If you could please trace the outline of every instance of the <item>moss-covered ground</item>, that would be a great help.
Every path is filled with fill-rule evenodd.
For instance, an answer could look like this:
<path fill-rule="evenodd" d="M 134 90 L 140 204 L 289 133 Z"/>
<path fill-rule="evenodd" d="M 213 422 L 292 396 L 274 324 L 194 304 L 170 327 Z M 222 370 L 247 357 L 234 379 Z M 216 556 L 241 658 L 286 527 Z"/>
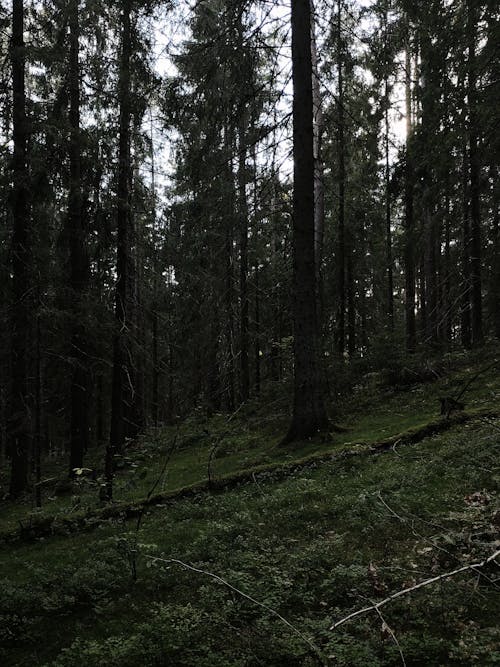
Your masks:
<path fill-rule="evenodd" d="M 375 455 L 361 446 L 358 456 L 337 456 L 361 443 L 376 443 L 439 418 L 438 396 L 455 393 L 486 361 L 466 358 L 438 380 L 397 389 L 387 387 L 376 376 L 360 384 L 337 412 L 336 421 L 346 429 L 284 451 L 278 444 L 287 419 L 280 397 L 250 404 L 230 421 L 222 414 L 208 420 L 196 415 L 182 425 L 163 429 L 130 450 L 117 484 L 117 499 L 130 502 L 144 498 L 160 475 L 162 463 L 173 442 L 177 443 L 159 487 L 167 491 L 206 479 L 209 455 L 215 451 L 211 473 L 214 479 L 259 465 L 258 473 L 242 479 L 241 485 L 217 494 L 205 490 L 169 503 L 147 506 L 138 531 L 136 519 L 102 521 L 91 531 L 68 530 L 68 534 L 3 544 L 0 554 L 0 665 L 102 666 L 169 665 L 203 666 L 300 665 L 328 664 L 349 666 L 394 665 L 500 665 L 500 579 L 496 563 L 434 583 L 353 620 L 332 631 L 330 624 L 354 611 L 426 579 L 484 560 L 500 548 L 499 468 L 500 419 L 478 416 L 409 445 L 404 441 Z M 72 497 L 52 499 L 48 489 L 44 496 L 44 514 L 69 516 L 72 507 L 82 512 L 97 505 L 95 484 L 83 481 Z M 468 409 L 500 411 L 498 370 L 493 369 L 470 387 L 465 397 Z M 20 504 L 3 503 L 2 530 L 13 531 L 18 521 L 27 522 L 27 510 Z M 285 472 L 268 464 L 300 460 L 316 452 L 332 452 L 336 457 L 311 458 Z M 51 474 L 60 474 L 55 461 Z"/>

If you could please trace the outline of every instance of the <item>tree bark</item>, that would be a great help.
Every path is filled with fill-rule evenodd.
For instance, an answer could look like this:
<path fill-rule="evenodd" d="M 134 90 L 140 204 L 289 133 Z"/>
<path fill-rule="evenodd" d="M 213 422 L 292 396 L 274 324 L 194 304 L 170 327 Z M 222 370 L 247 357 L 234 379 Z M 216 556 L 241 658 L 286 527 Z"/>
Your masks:
<path fill-rule="evenodd" d="M 234 296 L 235 287 L 234 254 L 233 250 L 234 238 L 234 223 L 236 215 L 236 188 L 233 164 L 233 158 L 235 146 L 235 131 L 232 118 L 226 118 L 224 132 L 224 152 L 227 161 L 226 170 L 227 177 L 226 186 L 226 214 L 224 230 L 225 261 L 224 280 L 225 333 L 226 350 L 225 385 L 226 407 L 229 412 L 234 412 L 236 402 L 235 381 L 236 370 L 234 349 L 235 337 Z"/>
<path fill-rule="evenodd" d="M 476 4 L 476 0 L 468 0 L 467 5 L 468 59 L 468 89 L 467 93 L 469 110 L 469 153 L 470 175 L 470 219 L 471 223 L 470 236 L 471 242 L 470 246 L 471 254 L 470 264 L 471 284 L 472 328 L 472 341 L 474 345 L 480 345 L 483 341 L 481 258 L 482 254 L 481 239 L 480 177 L 480 164 L 478 146 L 477 89 L 477 60 L 476 56 L 477 26 L 478 22 Z"/>
<path fill-rule="evenodd" d="M 493 253 L 491 263 L 490 299 L 493 324 L 493 332 L 496 338 L 500 340 L 500 208 L 499 204 L 500 198 L 500 184 L 498 180 L 498 168 L 496 164 L 490 166 L 490 170 L 492 185 L 491 199 L 492 203 L 492 244 Z"/>
<path fill-rule="evenodd" d="M 343 53 L 341 23 L 341 0 L 338 0 L 337 9 L 337 38 L 338 98 L 338 126 L 337 139 L 339 170 L 338 193 L 338 221 L 337 264 L 337 280 L 338 304 L 337 327 L 337 348 L 339 357 L 343 357 L 345 349 L 346 289 L 346 248 L 345 225 L 345 191 L 346 179 L 345 156 L 345 133 L 344 94 L 343 65 Z"/>
<path fill-rule="evenodd" d="M 125 419 L 129 403 L 131 378 L 128 366 L 128 357 L 126 337 L 130 324 L 130 306 L 129 302 L 130 276 L 130 183 L 131 179 L 130 142 L 131 103 L 130 96 L 131 26 L 131 0 L 124 0 L 121 15 L 121 45 L 119 87 L 118 95 L 120 112 L 119 127 L 119 155 L 117 201 L 117 273 L 115 289 L 115 315 L 116 325 L 113 343 L 112 397 L 110 437 L 106 453 L 105 468 L 107 498 L 111 501 L 113 492 L 113 479 L 115 467 L 115 456 L 123 452 L 125 441 Z"/>
<path fill-rule="evenodd" d="M 384 115 L 385 119 L 385 212 L 386 239 L 387 291 L 387 313 L 389 324 L 389 330 L 394 331 L 394 289 L 393 266 L 392 236 L 391 223 L 390 173 L 389 150 L 389 132 L 390 128 L 389 121 L 389 88 L 386 73 L 385 84 L 385 111 Z"/>
<path fill-rule="evenodd" d="M 239 130 L 239 148 L 238 181 L 240 233 L 240 274 L 239 278 L 240 296 L 240 348 L 241 402 L 248 401 L 250 393 L 249 335 L 249 306 L 248 283 L 248 205 L 246 193 L 246 158 L 247 154 L 245 113 L 243 112 L 240 119 Z"/>
<path fill-rule="evenodd" d="M 470 225 L 468 191 L 468 173 L 465 141 L 462 152 L 462 273 L 461 296 L 461 340 L 462 346 L 466 349 L 470 349 L 472 345 L 471 316 L 471 298 L 470 275 Z"/>
<path fill-rule="evenodd" d="M 254 348 L 255 370 L 254 386 L 256 395 L 259 396 L 261 389 L 261 345 L 260 300 L 259 269 L 258 263 L 256 263 L 255 270 L 255 300 L 254 323 Z"/>
<path fill-rule="evenodd" d="M 69 101 L 70 140 L 69 145 L 70 179 L 69 203 L 68 210 L 70 230 L 70 254 L 71 272 L 70 279 L 72 307 L 71 355 L 72 359 L 70 447 L 69 474 L 73 477 L 75 469 L 82 467 L 88 439 L 89 377 L 87 343 L 88 338 L 86 325 L 85 298 L 88 289 L 89 271 L 86 242 L 86 236 L 82 212 L 80 104 L 80 76 L 79 53 L 80 33 L 78 0 L 71 0 L 69 23 L 70 28 Z"/>
<path fill-rule="evenodd" d="M 406 350 L 412 354 L 416 349 L 415 295 L 416 296 L 414 246 L 415 241 L 414 222 L 414 208 L 413 204 L 414 196 L 414 182 L 412 152 L 412 135 L 413 131 L 412 114 L 412 99 L 411 80 L 412 74 L 410 44 L 410 27 L 407 19 L 407 39 L 405 61 L 406 74 L 405 79 L 406 127 L 406 152 L 405 175 L 404 210 L 404 228 L 405 232 L 404 245 L 405 273 L 405 314 L 406 336 Z"/>
<path fill-rule="evenodd" d="M 13 227 L 12 248 L 12 277 L 13 293 L 12 316 L 12 372 L 11 399 L 8 432 L 11 466 L 10 495 L 17 498 L 26 491 L 28 484 L 30 441 L 31 443 L 28 406 L 28 340 L 30 316 L 30 265 L 31 261 L 28 156 L 27 152 L 28 134 L 26 111 L 25 80 L 24 9 L 22 0 L 13 0 L 12 11 L 12 29 L 11 58 L 13 97 L 12 115 L 13 121 L 13 143 L 11 207 Z"/>
<path fill-rule="evenodd" d="M 318 57 L 315 33 L 316 33 L 314 17 L 314 2 L 311 0 L 311 46 L 312 68 L 313 116 L 313 130 L 314 178 L 314 213 L 315 253 L 318 321 L 319 332 L 322 332 L 323 316 L 323 305 L 324 304 L 322 270 L 324 236 L 325 210 L 324 166 L 322 155 L 322 146 L 324 123 L 319 77 Z"/>
<path fill-rule="evenodd" d="M 316 277 L 314 247 L 314 168 L 313 145 L 313 109 L 311 43 L 311 21 L 310 0 L 293 0 L 291 17 L 292 31 L 293 128 L 294 182 L 293 205 L 293 303 L 294 329 L 294 392 L 293 415 L 289 430 L 282 443 L 314 436 L 319 431 L 327 427 L 328 422 L 324 405 L 318 357 L 318 333 L 316 303 Z"/>

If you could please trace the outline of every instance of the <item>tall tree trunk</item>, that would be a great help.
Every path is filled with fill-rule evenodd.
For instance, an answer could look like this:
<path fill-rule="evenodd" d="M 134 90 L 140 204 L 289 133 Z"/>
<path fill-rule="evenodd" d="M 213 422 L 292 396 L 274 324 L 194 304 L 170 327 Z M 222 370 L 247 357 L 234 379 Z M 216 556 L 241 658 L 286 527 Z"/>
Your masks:
<path fill-rule="evenodd" d="M 42 437 L 42 385 L 41 370 L 42 366 L 41 349 L 41 301 L 40 296 L 38 296 L 36 324 L 36 349 L 35 372 L 35 428 L 33 444 L 33 464 L 35 481 L 34 494 L 35 506 L 40 509 L 42 505 L 41 488 L 41 459 Z"/>
<path fill-rule="evenodd" d="M 258 261 L 255 267 L 255 280 L 254 284 L 255 290 L 255 300 L 254 323 L 254 348 L 255 370 L 255 376 L 254 381 L 255 393 L 259 396 L 261 389 L 261 344 L 260 337 L 261 339 L 260 306 L 260 296 L 259 273 Z"/>
<path fill-rule="evenodd" d="M 427 265 L 428 251 L 425 233 L 425 225 L 423 219 L 420 228 L 420 237 L 422 241 L 422 251 L 418 269 L 418 294 L 420 322 L 420 328 L 421 340 L 427 343 L 428 327 L 428 302 L 427 283 L 426 279 L 427 275 Z"/>
<path fill-rule="evenodd" d="M 468 88 L 467 92 L 469 111 L 469 152 L 470 174 L 470 213 L 471 227 L 470 232 L 471 244 L 470 248 L 471 252 L 470 268 L 471 278 L 472 330 L 472 340 L 474 345 L 482 344 L 483 338 L 482 315 L 481 248 L 481 220 L 480 197 L 480 163 L 478 147 L 477 88 L 477 60 L 476 56 L 477 26 L 478 22 L 476 4 L 477 0 L 467 0 L 468 59 Z"/>
<path fill-rule="evenodd" d="M 389 88 L 386 74 L 385 83 L 385 144 L 384 148 L 385 156 L 385 217 L 386 233 L 387 297 L 387 312 L 389 328 L 392 332 L 394 329 L 394 290 L 393 267 L 392 235 L 391 222 L 390 174 L 389 149 L 389 132 L 390 128 L 389 121 Z"/>
<path fill-rule="evenodd" d="M 431 202 L 427 201 L 425 206 L 426 224 L 426 258 L 425 275 L 427 302 L 426 341 L 435 344 L 439 341 L 438 340 L 438 268 L 437 245 L 439 241 L 436 217 L 436 213 L 431 210 Z"/>
<path fill-rule="evenodd" d="M 85 299 L 88 287 L 89 272 L 85 233 L 82 210 L 81 164 L 80 109 L 80 77 L 79 54 L 80 29 L 79 22 L 79 0 L 71 0 L 69 21 L 70 31 L 69 95 L 70 107 L 69 111 L 70 129 L 69 156 L 70 168 L 69 214 L 70 234 L 70 251 L 71 273 L 70 277 L 72 308 L 71 356 L 73 366 L 71 384 L 70 460 L 69 467 L 70 476 L 74 475 L 74 470 L 83 466 L 84 452 L 86 451 L 88 434 L 89 380 Z"/>
<path fill-rule="evenodd" d="M 257 396 L 260 395 L 261 387 L 261 316 L 260 293 L 260 277 L 258 238 L 259 240 L 258 230 L 259 192 L 257 173 L 257 153 L 256 142 L 254 142 L 252 149 L 253 181 L 253 209 L 254 231 L 253 235 L 254 241 L 255 262 L 254 277 L 254 389 Z"/>
<path fill-rule="evenodd" d="M 492 249 L 490 291 L 490 309 L 492 314 L 493 326 L 493 332 L 496 338 L 500 339 L 500 204 L 500 184 L 498 180 L 498 165 L 490 165 L 490 170 L 492 185 L 492 191 L 491 195 L 492 205 Z"/>
<path fill-rule="evenodd" d="M 293 203 L 293 305 L 294 327 L 294 398 L 292 422 L 283 443 L 313 436 L 320 430 L 325 428 L 328 422 L 324 405 L 318 356 L 319 345 L 316 306 L 316 278 L 314 248 L 314 178 L 312 69 L 311 54 L 311 23 L 310 0 L 293 0 L 291 16 L 292 32 L 293 125 L 294 186 Z"/>
<path fill-rule="evenodd" d="M 30 287 L 30 277 L 29 272 L 31 259 L 27 140 L 28 134 L 26 112 L 25 79 L 24 9 L 22 0 L 13 0 L 11 56 L 13 99 L 12 113 L 13 121 L 13 143 L 11 208 L 13 225 L 12 250 L 12 277 L 13 293 L 12 316 L 12 376 L 11 399 L 8 433 L 11 459 L 10 495 L 18 498 L 27 489 L 28 481 L 30 441 L 28 382 L 27 376 L 30 309 L 29 299 Z"/>
<path fill-rule="evenodd" d="M 314 2 L 311 0 L 311 10 L 312 14 L 311 25 L 312 86 L 313 96 L 313 134 L 314 172 L 314 215 L 315 249 L 316 283 L 317 290 L 318 324 L 320 333 L 323 327 L 323 287 L 322 270 L 324 235 L 325 213 L 324 168 L 322 153 L 322 145 L 324 126 L 323 112 L 320 87 L 317 47 L 315 33 L 316 33 L 314 17 Z"/>
<path fill-rule="evenodd" d="M 239 149 L 238 180 L 240 235 L 240 274 L 239 278 L 240 296 L 240 349 L 241 399 L 242 403 L 248 401 L 250 393 L 249 337 L 249 307 L 248 284 L 248 205 L 246 191 L 246 158 L 247 154 L 245 113 L 242 111 L 239 127 Z"/>
<path fill-rule="evenodd" d="M 412 73 L 410 43 L 410 29 L 409 24 L 407 20 L 407 38 L 405 62 L 406 71 L 405 78 L 406 124 L 406 155 L 405 174 L 404 215 L 405 236 L 404 243 L 405 267 L 405 314 L 406 336 L 406 347 L 408 352 L 415 352 L 416 346 L 415 294 L 416 296 L 414 245 L 415 241 L 414 220 L 414 182 L 412 152 L 412 135 L 413 131 L 412 116 L 412 96 L 411 83 Z"/>
<path fill-rule="evenodd" d="M 355 293 L 355 278 L 354 255 L 354 245 L 353 230 L 350 228 L 346 234 L 346 285 L 347 307 L 347 322 L 348 344 L 348 352 L 350 360 L 354 357 L 356 350 L 356 316 Z"/>
<path fill-rule="evenodd" d="M 231 413 L 235 407 L 235 368 L 234 345 L 234 322 L 233 303 L 234 281 L 233 246 L 233 234 L 231 221 L 228 221 L 228 229 L 226 230 L 225 247 L 225 258 L 226 262 L 225 273 L 225 291 L 226 329 L 227 361 L 226 388 L 227 408 Z"/>
<path fill-rule="evenodd" d="M 225 390 L 227 411 L 232 412 L 235 408 L 235 365 L 234 342 L 235 337 L 234 310 L 234 286 L 235 282 L 234 269 L 234 254 L 233 250 L 234 236 L 234 222 L 236 210 L 235 191 L 235 179 L 232 156 L 234 152 L 234 129 L 232 125 L 232 119 L 226 119 L 226 123 L 224 135 L 225 151 L 227 158 L 227 201 L 226 222 L 224 231 L 225 259 L 224 284 L 225 326 L 226 349 Z"/>
<path fill-rule="evenodd" d="M 150 146 L 151 150 L 150 154 L 151 164 L 151 195 L 152 199 L 151 206 L 152 228 L 153 275 L 152 316 L 152 358 L 153 362 L 152 377 L 152 400 L 151 405 L 153 426 L 158 429 L 159 421 L 159 386 L 160 378 L 159 355 L 159 316 L 158 311 L 159 307 L 158 298 L 158 254 L 159 248 L 157 226 L 156 183 L 156 172 L 153 115 L 152 109 L 150 107 Z"/>
<path fill-rule="evenodd" d="M 444 268 L 444 294 L 443 298 L 445 323 L 445 339 L 447 349 L 451 349 L 452 339 L 452 311 L 451 288 L 451 247 L 450 192 L 450 186 L 449 177 L 447 174 L 446 179 L 445 208 L 444 214 L 445 216 L 445 245 Z"/>
<path fill-rule="evenodd" d="M 462 346 L 466 349 L 470 349 L 472 345 L 471 318 L 471 298 L 470 275 L 470 223 L 468 193 L 468 169 L 466 147 L 464 142 L 462 153 L 462 273 L 461 296 L 461 338 Z"/>
<path fill-rule="evenodd" d="M 338 44 L 337 55 L 338 81 L 338 127 L 337 140 L 339 169 L 338 192 L 338 219 L 337 268 L 338 313 L 337 320 L 337 346 L 339 357 L 343 356 L 345 349 L 345 326 L 346 304 L 346 249 L 345 226 L 345 193 L 346 179 L 345 156 L 345 124 L 344 101 L 343 58 L 343 51 L 341 17 L 342 3 L 338 0 L 337 9 L 337 40 Z"/>
<path fill-rule="evenodd" d="M 118 92 L 120 113 L 119 126 L 119 152 L 117 206 L 117 273 L 115 289 L 115 313 L 116 325 L 113 343 L 113 363 L 111 421 L 110 438 L 106 453 L 105 469 L 107 498 L 111 501 L 113 492 L 113 480 L 116 455 L 123 452 L 125 441 L 125 420 L 130 402 L 129 398 L 131 377 L 129 371 L 127 344 L 127 333 L 130 326 L 130 307 L 129 300 L 130 278 L 130 184 L 131 180 L 130 143 L 131 102 L 130 91 L 131 29 L 131 0 L 124 0 L 122 5 L 121 20 L 121 46 L 119 88 Z"/>
<path fill-rule="evenodd" d="M 132 206 L 129 207 L 129 215 L 130 243 L 129 250 L 129 311 L 128 315 L 130 324 L 127 339 L 127 352 L 129 360 L 128 370 L 128 382 L 130 393 L 126 402 L 125 417 L 125 438 L 131 441 L 135 441 L 140 433 L 144 430 L 146 423 L 145 370 L 146 366 L 146 351 L 144 345 L 146 333 L 142 315 L 143 311 L 142 300 L 142 287 L 144 280 L 143 233 L 138 233 L 138 219 L 132 213 Z M 134 166 L 130 168 L 131 182 L 129 186 L 131 201 L 137 201 L 136 188 L 139 181 L 139 165 L 136 161 Z M 141 131 L 140 121 L 134 129 L 133 137 L 137 137 Z"/>

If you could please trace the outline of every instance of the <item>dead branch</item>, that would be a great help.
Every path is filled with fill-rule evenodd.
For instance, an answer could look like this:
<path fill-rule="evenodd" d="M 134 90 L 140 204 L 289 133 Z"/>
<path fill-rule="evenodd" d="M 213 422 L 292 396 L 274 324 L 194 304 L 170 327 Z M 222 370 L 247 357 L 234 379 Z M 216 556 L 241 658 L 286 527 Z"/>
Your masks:
<path fill-rule="evenodd" d="M 365 614 L 374 611 L 378 613 L 379 609 L 398 598 L 406 595 L 414 591 L 442 580 L 447 579 L 467 571 L 476 571 L 484 567 L 491 562 L 494 562 L 500 555 L 500 550 L 497 551 L 481 562 L 467 565 L 452 571 L 431 578 L 423 581 L 411 587 L 403 589 L 395 593 L 381 601 L 375 604 L 352 613 L 336 622 L 331 625 L 329 629 L 334 630 L 348 621 Z"/>

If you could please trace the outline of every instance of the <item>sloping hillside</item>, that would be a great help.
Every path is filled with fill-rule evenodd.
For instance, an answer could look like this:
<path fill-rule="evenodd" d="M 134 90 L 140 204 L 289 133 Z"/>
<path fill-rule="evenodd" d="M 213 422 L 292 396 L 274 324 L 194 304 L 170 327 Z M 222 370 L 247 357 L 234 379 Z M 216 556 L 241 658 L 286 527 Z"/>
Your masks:
<path fill-rule="evenodd" d="M 262 421 L 269 407 L 250 406 L 228 424 L 219 416 L 207 424 L 194 419 L 173 433 L 170 428 L 132 452 L 122 475 L 123 503 L 113 510 L 93 508 L 96 488 L 82 481 L 79 498 L 47 500 L 44 516 L 57 516 L 47 534 L 16 531 L 15 520 L 28 521 L 17 505 L 6 506 L 1 564 L 0 657 L 2 665 L 119 665 L 347 665 L 500 665 L 498 617 L 500 608 L 498 560 L 449 576 L 440 576 L 483 562 L 499 549 L 498 461 L 500 452 L 499 383 L 496 373 L 488 372 L 466 392 L 469 414 L 447 422 L 439 421 L 437 397 L 445 391 L 453 395 L 481 366 L 465 364 L 438 381 L 396 391 L 376 385 L 358 387 L 338 419 L 346 431 L 288 452 L 277 446 L 281 415 Z M 432 578 L 437 580 L 331 629 L 332 625 L 352 613 Z M 175 488 L 196 482 L 196 486 L 175 495 Z M 206 480 L 208 458 L 211 462 L 211 487 Z M 79 505 L 79 514 L 67 512 L 71 503 Z M 170 453 L 168 442 L 179 442 Z"/>

